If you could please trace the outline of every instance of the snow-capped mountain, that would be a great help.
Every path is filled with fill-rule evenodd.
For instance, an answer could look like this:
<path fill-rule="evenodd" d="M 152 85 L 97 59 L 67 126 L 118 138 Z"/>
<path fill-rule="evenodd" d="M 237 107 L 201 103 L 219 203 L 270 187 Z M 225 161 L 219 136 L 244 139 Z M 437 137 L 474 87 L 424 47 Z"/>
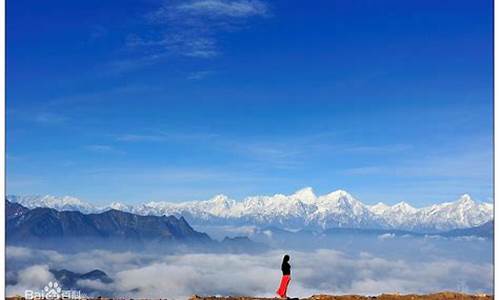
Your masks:
<path fill-rule="evenodd" d="M 68 196 L 61 197 L 57 197 L 49 195 L 41 196 L 18 196 L 10 195 L 6 198 L 12 202 L 18 203 L 25 207 L 32 209 L 38 207 L 46 207 L 55 209 L 61 211 L 79 211 L 83 213 L 91 213 L 96 211 L 96 208 L 92 205 L 77 198 Z"/>
<path fill-rule="evenodd" d="M 178 203 L 164 202 L 151 202 L 138 205 L 128 205 L 116 202 L 104 207 L 97 207 L 73 197 L 33 196 L 7 196 L 8 200 L 21 204 L 29 208 L 40 207 L 49 207 L 58 210 L 77 210 L 85 213 L 100 212 L 111 209 L 129 212 L 141 215 L 167 215 L 184 216 L 190 224 L 199 225 L 236 225 L 275 226 L 283 228 L 306 228 L 321 229 L 342 227 L 347 228 L 378 228 L 423 231 L 442 231 L 461 228 L 467 228 L 480 225 L 493 219 L 493 205 L 489 203 L 475 203 L 469 195 L 464 195 L 454 202 L 448 202 L 417 209 L 404 201 L 392 206 L 381 203 L 374 205 L 365 205 L 346 191 L 340 190 L 318 197 L 311 188 L 304 188 L 291 195 L 278 194 L 271 196 L 256 196 L 248 197 L 240 201 L 233 200 L 224 195 L 218 195 L 209 200 Z"/>

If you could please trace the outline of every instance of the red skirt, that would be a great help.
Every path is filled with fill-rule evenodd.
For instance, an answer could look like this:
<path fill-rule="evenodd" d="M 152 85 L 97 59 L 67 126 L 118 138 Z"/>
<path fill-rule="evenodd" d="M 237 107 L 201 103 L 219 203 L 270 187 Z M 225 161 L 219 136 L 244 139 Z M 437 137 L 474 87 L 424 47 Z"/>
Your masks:
<path fill-rule="evenodd" d="M 288 285 L 290 281 L 291 280 L 290 275 L 283 275 L 281 279 L 281 281 L 278 291 L 277 289 L 277 293 L 281 298 L 285 298 L 288 296 L 286 295 L 287 291 Z"/>

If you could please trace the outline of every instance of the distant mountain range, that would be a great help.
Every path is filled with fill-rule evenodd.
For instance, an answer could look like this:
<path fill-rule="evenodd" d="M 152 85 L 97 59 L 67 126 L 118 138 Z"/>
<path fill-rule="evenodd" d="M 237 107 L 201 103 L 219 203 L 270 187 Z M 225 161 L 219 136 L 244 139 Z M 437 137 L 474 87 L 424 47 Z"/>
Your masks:
<path fill-rule="evenodd" d="M 202 249 L 206 251 L 221 251 L 235 253 L 242 252 L 246 253 L 262 251 L 268 249 L 266 245 L 252 241 L 248 237 L 240 236 L 231 238 L 227 237 L 220 241 L 213 240 L 207 234 L 194 230 L 182 216 L 178 218 L 174 216 L 144 216 L 112 209 L 103 212 L 86 214 L 79 211 L 60 211 L 45 207 L 27 208 L 19 204 L 6 200 L 6 239 L 8 245 L 33 246 L 40 248 L 72 251 L 85 249 L 142 250 L 180 251 Z"/>
<path fill-rule="evenodd" d="M 452 237 L 474 236 L 479 237 L 489 238 L 493 238 L 494 234 L 494 221 L 490 221 L 475 227 L 461 229 L 457 229 L 451 230 L 442 234 L 443 236 Z"/>
<path fill-rule="evenodd" d="M 239 226 L 248 225 L 298 229 L 307 228 L 313 229 L 346 228 L 407 230 L 417 232 L 438 232 L 475 227 L 493 220 L 493 203 L 476 203 L 467 193 L 454 202 L 448 202 L 417 209 L 404 202 L 391 206 L 380 203 L 373 205 L 364 204 L 346 191 L 340 190 L 321 196 L 316 196 L 311 188 L 304 188 L 291 195 L 255 196 L 236 201 L 224 195 L 218 195 L 210 200 L 178 203 L 164 202 L 153 202 L 137 205 L 128 205 L 116 202 L 104 207 L 97 207 L 73 197 L 35 196 L 7 196 L 8 201 L 19 203 L 29 208 L 46 207 L 61 211 L 78 211 L 84 213 L 99 213 L 110 209 L 145 216 L 157 216 L 172 215 L 185 218 L 191 225 L 228 225 Z"/>
<path fill-rule="evenodd" d="M 114 281 L 104 272 L 100 270 L 96 269 L 86 273 L 78 273 L 63 269 L 59 270 L 51 269 L 49 270 L 57 281 L 64 289 L 69 290 L 79 290 L 83 293 L 88 295 L 92 295 L 99 291 L 96 287 L 96 282 L 98 283 L 97 287 L 100 285 L 106 285 Z M 93 288 L 86 287 L 81 285 L 82 282 L 93 282 Z"/>
<path fill-rule="evenodd" d="M 43 207 L 29 209 L 17 203 L 6 201 L 6 235 L 8 243 L 38 243 L 43 242 L 44 246 L 50 246 L 57 242 L 61 246 L 71 246 L 64 242 L 70 240 L 79 242 L 77 246 L 92 242 L 105 242 L 112 245 L 113 241 L 128 242 L 134 245 L 139 245 L 143 242 L 171 243 L 175 242 L 188 243 L 208 243 L 212 241 L 208 235 L 194 230 L 183 217 L 178 218 L 174 216 L 142 216 L 116 210 L 111 210 L 94 214 L 84 214 L 78 211 L 58 211 L 54 209 Z"/>

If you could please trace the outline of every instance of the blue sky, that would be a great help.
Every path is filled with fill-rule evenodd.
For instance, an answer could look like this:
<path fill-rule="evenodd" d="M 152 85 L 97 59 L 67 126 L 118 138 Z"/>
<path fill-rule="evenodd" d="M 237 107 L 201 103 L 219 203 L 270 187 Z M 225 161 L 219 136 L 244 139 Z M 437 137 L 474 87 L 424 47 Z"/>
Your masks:
<path fill-rule="evenodd" d="M 467 192 L 477 200 L 492 201 L 492 1 L 317 1 L 211 0 L 170 1 L 137 0 L 103 1 L 59 1 L 9 0 L 7 10 L 7 192 L 11 194 L 46 194 L 75 196 L 97 204 L 119 201 L 137 203 L 152 200 L 178 201 L 206 199 L 220 192 L 238 199 L 248 195 L 286 193 L 311 185 L 319 195 L 341 188 L 349 191 L 366 203 L 407 201 L 417 206 L 452 200 Z"/>

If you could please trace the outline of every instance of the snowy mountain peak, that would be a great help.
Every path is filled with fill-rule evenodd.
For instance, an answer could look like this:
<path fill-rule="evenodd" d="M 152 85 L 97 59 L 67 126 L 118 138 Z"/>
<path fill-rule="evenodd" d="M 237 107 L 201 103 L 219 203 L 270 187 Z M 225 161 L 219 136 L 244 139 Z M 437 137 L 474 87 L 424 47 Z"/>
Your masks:
<path fill-rule="evenodd" d="M 228 196 L 227 196 L 223 194 L 219 194 L 208 200 L 210 201 L 217 204 L 223 204 L 227 202 L 228 202 L 229 199 Z"/>
<path fill-rule="evenodd" d="M 480 225 L 493 219 L 493 203 L 475 203 L 469 195 L 464 195 L 454 202 L 447 202 L 417 209 L 404 201 L 392 206 L 380 203 L 370 206 L 364 204 L 346 191 L 340 190 L 321 196 L 316 196 L 312 188 L 308 187 L 297 191 L 291 195 L 278 194 L 271 196 L 253 196 L 237 201 L 233 200 L 222 194 L 205 201 L 181 202 L 172 203 L 168 202 L 151 202 L 143 204 L 131 205 L 115 202 L 103 208 L 97 207 L 73 197 L 35 196 L 7 196 L 7 200 L 18 203 L 29 208 L 42 207 L 48 207 L 58 210 L 78 210 L 84 213 L 100 212 L 110 208 L 142 215 L 169 215 L 184 216 L 190 224 L 249 226 L 277 226 L 283 228 L 331 228 L 335 227 L 354 228 L 382 228 L 419 231 L 428 232 L 470 227 Z"/>
<path fill-rule="evenodd" d="M 125 211 L 129 211 L 130 207 L 129 206 L 119 202 L 113 202 L 106 208 L 108 208 L 116 210 Z"/>
<path fill-rule="evenodd" d="M 10 201 L 18 203 L 30 209 L 38 207 L 48 207 L 56 209 L 62 211 L 80 211 L 88 213 L 93 211 L 94 207 L 88 203 L 85 202 L 77 198 L 69 196 L 58 197 L 49 195 L 41 196 L 37 195 L 27 196 L 21 197 L 12 195 L 8 195 L 6 198 Z"/>
<path fill-rule="evenodd" d="M 473 204 L 476 202 L 474 202 L 469 194 L 463 194 L 459 199 L 457 202 L 460 204 Z"/>
<path fill-rule="evenodd" d="M 351 195 L 351 194 L 344 190 L 337 190 L 335 191 L 330 193 L 323 196 L 320 196 L 319 199 L 320 201 L 339 202 L 344 202 L 351 203 L 360 202 L 355 198 Z"/>
<path fill-rule="evenodd" d="M 408 202 L 403 201 L 398 203 L 392 207 L 393 209 L 404 213 L 413 213 L 417 211 L 417 209 L 407 203 Z"/>
<path fill-rule="evenodd" d="M 230 209 L 235 203 L 235 201 L 228 198 L 230 197 L 227 196 L 222 194 L 218 194 L 220 195 L 217 195 L 208 201 L 211 203 L 220 211 L 224 209 Z"/>
<path fill-rule="evenodd" d="M 333 199 L 348 198 L 353 198 L 352 195 L 347 192 L 347 191 L 339 189 L 326 195 L 326 197 L 331 198 L 329 199 Z"/>
<path fill-rule="evenodd" d="M 389 209 L 391 208 L 391 207 L 381 202 L 379 202 L 376 204 L 368 207 L 374 214 L 380 215 L 378 214 L 382 214 L 385 212 Z"/>
<path fill-rule="evenodd" d="M 293 194 L 291 196 L 292 199 L 300 200 L 306 203 L 312 203 L 316 201 L 317 197 L 311 187 L 307 187 L 297 191 Z"/>

